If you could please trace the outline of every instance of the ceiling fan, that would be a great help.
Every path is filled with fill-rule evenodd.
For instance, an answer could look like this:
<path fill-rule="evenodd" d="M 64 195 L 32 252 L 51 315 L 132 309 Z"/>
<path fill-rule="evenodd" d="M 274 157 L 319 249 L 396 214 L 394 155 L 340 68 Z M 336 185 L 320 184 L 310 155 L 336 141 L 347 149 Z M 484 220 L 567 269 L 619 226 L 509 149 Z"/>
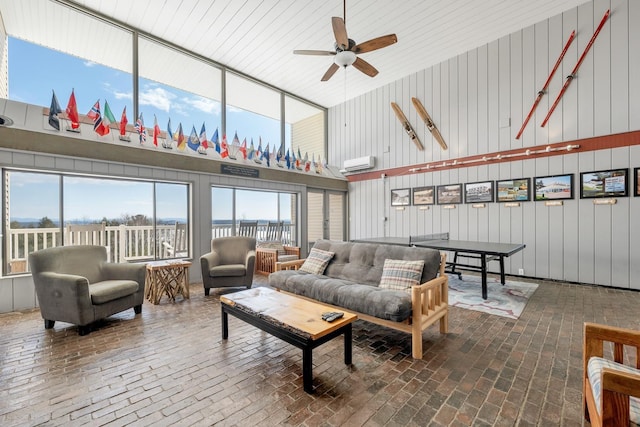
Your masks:
<path fill-rule="evenodd" d="M 378 74 L 378 70 L 370 64 L 356 55 L 369 52 L 386 47 L 397 42 L 397 35 L 391 34 L 375 38 L 358 44 L 347 36 L 347 32 L 345 23 L 346 19 L 346 0 L 344 1 L 344 19 L 339 17 L 332 17 L 332 27 L 335 38 L 334 51 L 308 50 L 294 50 L 293 54 L 310 55 L 320 55 L 335 56 L 334 61 L 322 77 L 320 81 L 326 81 L 330 79 L 341 66 L 345 68 L 351 64 L 357 69 L 368 76 L 373 77 Z"/>

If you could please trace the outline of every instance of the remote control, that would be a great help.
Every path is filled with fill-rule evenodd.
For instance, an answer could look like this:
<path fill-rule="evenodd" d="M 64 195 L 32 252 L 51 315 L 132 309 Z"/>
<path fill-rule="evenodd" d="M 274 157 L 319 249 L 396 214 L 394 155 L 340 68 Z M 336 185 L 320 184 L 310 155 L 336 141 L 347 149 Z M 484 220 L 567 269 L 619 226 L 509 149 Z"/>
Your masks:
<path fill-rule="evenodd" d="M 342 312 L 326 312 L 322 314 L 322 319 L 328 322 L 332 322 L 342 317 L 343 317 L 344 313 Z"/>

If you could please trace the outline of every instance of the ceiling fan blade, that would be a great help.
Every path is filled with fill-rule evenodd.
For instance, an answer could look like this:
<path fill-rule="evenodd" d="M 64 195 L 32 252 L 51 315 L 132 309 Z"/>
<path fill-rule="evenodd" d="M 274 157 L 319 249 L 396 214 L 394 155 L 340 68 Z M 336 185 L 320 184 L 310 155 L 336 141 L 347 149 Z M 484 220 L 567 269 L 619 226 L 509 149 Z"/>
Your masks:
<path fill-rule="evenodd" d="M 294 54 L 305 55 L 314 55 L 327 56 L 334 55 L 337 53 L 333 51 L 308 50 L 294 50 L 293 52 Z"/>
<path fill-rule="evenodd" d="M 378 74 L 378 70 L 372 66 L 372 65 L 358 57 L 353 64 L 354 67 L 365 74 L 371 77 L 373 77 L 377 75 Z"/>
<path fill-rule="evenodd" d="M 332 17 L 332 23 L 333 31 L 335 36 L 336 42 L 338 46 L 345 50 L 349 48 L 349 42 L 346 29 L 345 23 L 343 19 L 339 17 Z"/>
<path fill-rule="evenodd" d="M 333 63 L 332 64 L 325 73 L 322 78 L 321 81 L 328 81 L 335 73 L 340 67 L 337 64 Z"/>
<path fill-rule="evenodd" d="M 397 35 L 393 34 L 383 36 L 379 37 L 366 41 L 355 46 L 352 51 L 357 54 L 364 53 L 372 51 L 386 47 L 397 42 Z"/>

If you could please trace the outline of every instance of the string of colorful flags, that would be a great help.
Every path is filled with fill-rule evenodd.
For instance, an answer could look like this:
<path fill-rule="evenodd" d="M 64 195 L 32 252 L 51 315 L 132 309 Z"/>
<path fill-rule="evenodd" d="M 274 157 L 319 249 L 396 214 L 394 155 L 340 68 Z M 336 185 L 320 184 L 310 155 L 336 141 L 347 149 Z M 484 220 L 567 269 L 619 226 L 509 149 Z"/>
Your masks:
<path fill-rule="evenodd" d="M 159 140 L 163 139 L 161 146 L 166 149 L 173 149 L 174 145 L 178 150 L 183 151 L 188 148 L 202 155 L 208 155 L 207 150 L 211 149 L 223 159 L 252 161 L 257 164 L 262 164 L 270 167 L 273 162 L 277 167 L 308 172 L 313 171 L 319 174 L 327 167 L 326 161 L 322 162 L 319 156 L 317 160 L 314 153 L 309 160 L 308 153 L 302 156 L 299 147 L 296 152 L 287 148 L 285 153 L 284 143 L 276 150 L 274 144 L 271 150 L 269 142 L 263 150 L 261 136 L 256 148 L 252 137 L 248 146 L 245 137 L 241 143 L 236 130 L 232 143 L 228 143 L 225 134 L 220 141 L 217 127 L 210 141 L 207 139 L 205 126 L 204 122 L 198 135 L 194 124 L 188 138 L 184 133 L 181 122 L 178 126 L 177 131 L 173 133 L 170 117 L 168 121 L 165 137 L 162 139 L 162 132 L 155 115 L 153 129 L 145 128 L 142 112 L 133 124 L 141 145 L 145 145 L 150 134 L 153 146 L 158 147 Z M 104 114 L 100 108 L 100 100 L 97 100 L 86 116 L 93 121 L 95 133 L 103 137 L 110 133 L 112 124 L 117 122 L 106 99 L 104 105 Z M 72 132 L 80 133 L 80 122 L 74 90 L 73 88 L 65 110 L 66 118 L 70 123 L 66 130 Z M 60 115 L 62 111 L 54 90 L 53 92 L 48 120 L 49 125 L 60 132 Z M 119 140 L 129 142 L 131 140 L 127 132 L 128 119 L 125 105 L 119 123 Z"/>

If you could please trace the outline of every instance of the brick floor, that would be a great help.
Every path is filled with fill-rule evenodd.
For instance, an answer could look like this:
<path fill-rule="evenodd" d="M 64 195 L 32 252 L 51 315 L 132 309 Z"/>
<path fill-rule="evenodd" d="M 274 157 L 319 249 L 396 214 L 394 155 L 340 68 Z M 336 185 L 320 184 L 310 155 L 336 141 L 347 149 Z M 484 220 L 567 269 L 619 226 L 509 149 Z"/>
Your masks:
<path fill-rule="evenodd" d="M 38 310 L 0 314 L 0 426 L 25 425 L 222 425 L 393 426 L 582 425 L 582 324 L 587 321 L 640 329 L 640 293 L 599 287 L 538 281 L 540 285 L 518 321 L 452 307 L 450 311 L 449 335 L 440 335 L 436 325 L 424 333 L 424 359 L 415 361 L 410 354 L 410 336 L 361 321 L 354 323 L 353 366 L 343 365 L 342 340 L 336 339 L 314 350 L 314 395 L 302 391 L 301 351 L 231 316 L 229 338 L 225 343 L 221 339 L 219 291 L 205 298 L 201 285 L 191 286 L 191 299 L 171 303 L 163 299 L 160 305 L 144 304 L 142 315 L 135 317 L 131 309 L 98 323 L 96 330 L 81 338 L 73 325 L 57 322 L 53 330 L 45 330 Z M 256 285 L 264 285 L 264 278 L 257 278 Z"/>

